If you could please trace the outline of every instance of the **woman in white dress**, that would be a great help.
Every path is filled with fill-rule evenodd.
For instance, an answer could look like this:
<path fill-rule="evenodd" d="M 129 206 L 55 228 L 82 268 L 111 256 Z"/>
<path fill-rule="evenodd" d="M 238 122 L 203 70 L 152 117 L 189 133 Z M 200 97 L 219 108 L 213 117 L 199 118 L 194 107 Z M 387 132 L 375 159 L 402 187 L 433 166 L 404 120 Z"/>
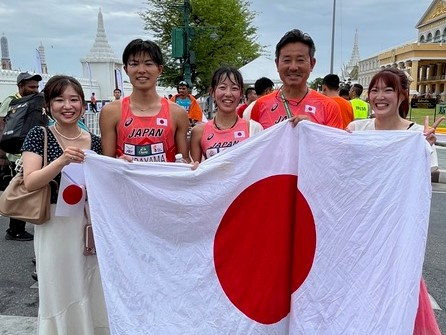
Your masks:
<path fill-rule="evenodd" d="M 352 121 L 346 129 L 350 131 L 361 130 L 406 130 L 423 132 L 431 150 L 431 169 L 435 170 L 438 166 L 436 151 L 434 144 L 436 140 L 435 134 L 435 130 L 440 123 L 444 120 L 444 117 L 440 118 L 434 122 L 433 126 L 429 128 L 429 119 L 426 117 L 424 126 L 415 123 L 406 119 L 409 108 L 409 82 L 406 75 L 401 71 L 395 68 L 386 68 L 377 73 L 372 79 L 369 85 L 368 95 L 370 104 L 375 114 L 375 118 Z M 431 305 L 428 293 L 423 278 L 421 278 L 418 308 L 414 326 L 414 335 L 423 335 L 428 334 L 437 335 L 441 335 Z"/>
<path fill-rule="evenodd" d="M 84 256 L 84 226 L 87 221 L 85 215 L 69 217 L 54 217 L 58 188 L 54 187 L 51 196 L 51 220 L 41 225 L 36 225 L 34 243 L 36 258 L 36 266 L 39 282 L 38 335 L 101 335 L 110 334 L 96 255 Z M 84 113 L 85 98 L 81 85 L 76 79 L 66 76 L 54 76 L 46 84 L 44 90 L 47 112 L 56 123 L 47 128 L 47 156 L 48 164 L 43 168 L 44 131 L 39 127 L 35 127 L 28 133 L 22 148 L 23 169 L 25 186 L 30 190 L 35 190 L 54 180 L 60 185 L 61 171 L 65 165 L 84 162 L 83 149 L 89 149 L 101 153 L 100 138 L 80 128 L 77 123 Z"/>

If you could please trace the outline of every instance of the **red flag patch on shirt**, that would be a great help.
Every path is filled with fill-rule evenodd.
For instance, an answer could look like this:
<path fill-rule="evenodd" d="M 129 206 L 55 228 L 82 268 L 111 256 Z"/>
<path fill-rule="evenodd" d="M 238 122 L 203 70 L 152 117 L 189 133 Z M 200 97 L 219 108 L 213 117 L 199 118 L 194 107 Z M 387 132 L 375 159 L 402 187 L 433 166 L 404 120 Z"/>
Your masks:
<path fill-rule="evenodd" d="M 156 124 L 160 126 L 167 126 L 168 124 L 168 122 L 166 118 L 157 118 L 156 120 Z"/>
<path fill-rule="evenodd" d="M 245 131 L 238 131 L 234 132 L 234 138 L 245 138 L 246 136 Z"/>
<path fill-rule="evenodd" d="M 310 113 L 316 114 L 315 113 L 316 111 L 316 107 L 309 105 L 305 105 L 305 112 Z"/>

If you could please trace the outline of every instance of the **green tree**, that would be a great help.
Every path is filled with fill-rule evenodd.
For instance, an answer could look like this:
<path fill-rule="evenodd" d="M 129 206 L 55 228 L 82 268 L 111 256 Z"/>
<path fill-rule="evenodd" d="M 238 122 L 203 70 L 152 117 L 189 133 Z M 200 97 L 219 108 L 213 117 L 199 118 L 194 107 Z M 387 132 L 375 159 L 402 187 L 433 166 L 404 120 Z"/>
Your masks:
<path fill-rule="evenodd" d="M 322 89 L 322 86 L 323 78 L 319 77 L 309 83 L 309 86 L 311 89 L 318 90 Z"/>
<path fill-rule="evenodd" d="M 256 41 L 257 28 L 252 24 L 255 13 L 249 7 L 249 1 L 243 0 L 191 0 L 191 8 L 190 22 L 192 37 L 191 41 L 192 59 L 192 81 L 200 94 L 207 92 L 213 71 L 221 65 L 230 65 L 238 68 L 246 64 L 258 56 L 262 48 Z M 183 1 L 175 0 L 147 0 L 148 9 L 140 14 L 145 23 L 144 29 L 153 33 L 155 42 L 159 45 L 165 58 L 165 66 L 160 81 L 163 85 L 174 87 L 183 77 L 183 71 L 182 60 L 177 60 L 172 58 L 171 34 L 173 27 L 183 27 Z M 214 40 L 210 38 L 212 33 L 217 34 L 218 38 Z"/>

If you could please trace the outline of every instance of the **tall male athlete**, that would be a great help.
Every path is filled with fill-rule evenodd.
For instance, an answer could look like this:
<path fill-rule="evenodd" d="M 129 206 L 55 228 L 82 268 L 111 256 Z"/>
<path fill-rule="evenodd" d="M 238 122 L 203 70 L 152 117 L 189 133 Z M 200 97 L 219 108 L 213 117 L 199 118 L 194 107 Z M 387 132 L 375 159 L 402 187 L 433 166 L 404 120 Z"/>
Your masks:
<path fill-rule="evenodd" d="M 100 125 L 103 154 L 112 157 L 124 157 L 130 160 L 148 162 L 175 162 L 175 153 L 181 153 L 189 163 L 186 141 L 186 134 L 189 124 L 187 115 L 181 107 L 158 95 L 156 88 L 157 80 L 163 69 L 163 59 L 161 51 L 158 45 L 151 41 L 139 39 L 135 39 L 128 44 L 123 53 L 123 60 L 124 68 L 134 89 L 130 95 L 106 105 L 102 110 L 99 121 Z"/>

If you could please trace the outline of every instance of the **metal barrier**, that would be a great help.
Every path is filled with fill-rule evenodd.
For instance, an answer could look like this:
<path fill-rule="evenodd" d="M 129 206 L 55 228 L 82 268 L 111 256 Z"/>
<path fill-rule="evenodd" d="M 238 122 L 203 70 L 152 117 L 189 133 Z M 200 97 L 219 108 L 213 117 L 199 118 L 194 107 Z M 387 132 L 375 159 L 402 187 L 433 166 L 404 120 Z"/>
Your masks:
<path fill-rule="evenodd" d="M 98 136 L 100 136 L 99 120 L 100 112 L 97 113 L 87 112 L 84 115 L 84 121 L 85 125 L 89 128 L 90 132 Z"/>

